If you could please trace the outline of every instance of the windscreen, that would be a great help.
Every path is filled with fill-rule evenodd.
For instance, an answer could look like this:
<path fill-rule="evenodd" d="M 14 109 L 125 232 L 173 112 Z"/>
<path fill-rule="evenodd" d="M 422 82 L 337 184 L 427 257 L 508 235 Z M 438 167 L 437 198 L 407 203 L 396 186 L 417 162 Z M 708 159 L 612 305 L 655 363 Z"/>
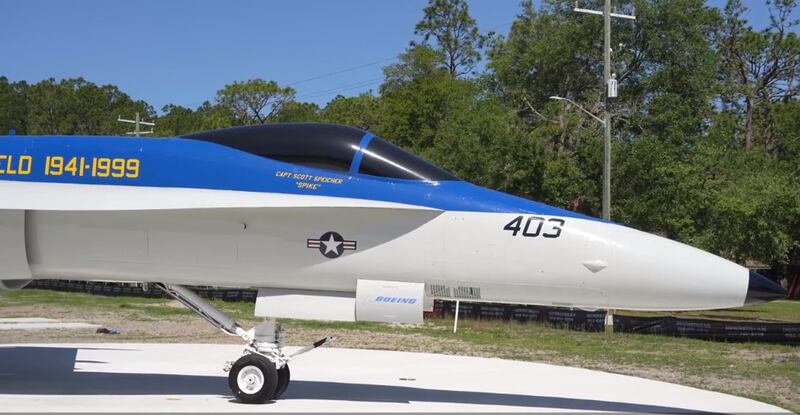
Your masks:
<path fill-rule="evenodd" d="M 421 159 L 378 137 L 374 137 L 363 151 L 363 156 L 359 170 L 359 173 L 368 175 L 391 178 L 432 181 L 459 180 L 457 177 Z"/>

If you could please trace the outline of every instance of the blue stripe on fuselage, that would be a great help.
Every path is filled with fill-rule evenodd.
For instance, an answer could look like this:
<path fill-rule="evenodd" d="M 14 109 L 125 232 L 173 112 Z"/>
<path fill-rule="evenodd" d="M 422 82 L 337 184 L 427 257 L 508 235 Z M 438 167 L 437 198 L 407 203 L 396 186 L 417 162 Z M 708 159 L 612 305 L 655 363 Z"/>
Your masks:
<path fill-rule="evenodd" d="M 178 138 L 156 139 L 146 138 L 56 136 L 0 136 L 0 156 L 7 155 L 18 161 L 22 155 L 32 156 L 32 164 L 29 175 L 0 174 L 0 180 L 37 182 L 139 186 L 178 188 L 195 188 L 326 196 L 374 200 L 421 206 L 450 211 L 513 213 L 526 213 L 578 218 L 600 221 L 599 219 L 487 189 L 462 181 L 427 182 L 414 180 L 393 179 L 311 168 L 268 159 L 209 142 Z M 82 176 L 75 174 L 45 175 L 45 161 L 48 156 L 62 157 L 66 160 L 76 157 L 88 161 L 94 158 L 136 159 L 140 161 L 139 176 L 134 178 L 92 177 L 88 172 Z"/>

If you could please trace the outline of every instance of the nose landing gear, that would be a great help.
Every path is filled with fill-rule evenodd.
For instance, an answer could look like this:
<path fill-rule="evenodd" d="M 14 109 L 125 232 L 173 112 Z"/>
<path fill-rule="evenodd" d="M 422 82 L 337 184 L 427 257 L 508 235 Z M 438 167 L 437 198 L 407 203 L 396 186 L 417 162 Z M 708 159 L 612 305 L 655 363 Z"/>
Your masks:
<path fill-rule="evenodd" d="M 235 398 L 244 403 L 262 403 L 279 398 L 286 390 L 290 382 L 290 373 L 288 362 L 298 356 L 314 349 L 334 339 L 334 337 L 326 337 L 289 355 L 283 353 L 283 332 L 274 319 L 266 318 L 261 324 L 249 330 L 244 330 L 237 322 L 192 291 L 182 286 L 175 285 L 155 284 L 162 290 L 227 334 L 241 337 L 246 343 L 243 355 L 234 362 L 227 362 L 223 368 L 228 374 L 228 384 Z"/>

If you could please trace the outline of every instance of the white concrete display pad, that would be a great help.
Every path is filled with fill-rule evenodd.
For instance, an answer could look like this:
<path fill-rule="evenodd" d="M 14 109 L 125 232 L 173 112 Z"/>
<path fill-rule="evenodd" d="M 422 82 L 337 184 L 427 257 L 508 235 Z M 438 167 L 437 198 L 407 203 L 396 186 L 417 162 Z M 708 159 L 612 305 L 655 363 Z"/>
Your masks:
<path fill-rule="evenodd" d="M 0 411 L 19 412 L 98 412 L 164 411 L 265 412 L 405 411 L 490 412 L 576 412 L 599 411 L 647 413 L 679 412 L 769 413 L 786 412 L 777 407 L 738 397 L 678 385 L 595 371 L 528 362 L 416 353 L 328 348 L 324 347 L 301 356 L 291 363 L 292 381 L 282 400 L 262 405 L 244 405 L 232 401 L 223 364 L 238 357 L 243 349 L 236 345 L 154 344 L 98 344 L 0 345 Z"/>
<path fill-rule="evenodd" d="M 34 330 L 57 329 L 76 329 L 97 328 L 101 325 L 79 322 L 62 322 L 58 320 L 45 318 L 0 318 L 0 330 Z"/>

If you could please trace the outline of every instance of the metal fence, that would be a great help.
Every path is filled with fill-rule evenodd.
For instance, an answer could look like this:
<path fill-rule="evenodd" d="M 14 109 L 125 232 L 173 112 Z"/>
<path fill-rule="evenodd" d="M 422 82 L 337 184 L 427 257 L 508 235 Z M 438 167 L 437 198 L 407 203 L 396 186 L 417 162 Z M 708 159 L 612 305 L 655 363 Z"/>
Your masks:
<path fill-rule="evenodd" d="M 792 345 L 800 345 L 800 323 L 780 322 L 749 322 L 669 317 L 642 317 L 614 316 L 614 331 L 619 332 L 664 335 L 676 337 L 685 337 L 706 340 L 733 342 L 759 342 Z"/>
<path fill-rule="evenodd" d="M 589 311 L 573 309 L 526 305 L 516 305 L 481 303 L 465 303 L 461 301 L 459 308 L 459 318 L 466 318 L 488 320 L 497 320 L 545 323 L 557 327 L 580 331 L 595 332 L 604 331 L 605 310 Z M 455 312 L 455 301 L 442 301 L 436 300 L 434 304 L 433 315 L 444 316 L 452 316 Z"/>
<path fill-rule="evenodd" d="M 705 340 L 738 342 L 745 341 L 800 345 L 800 323 L 790 322 L 746 322 L 673 317 L 635 317 L 616 314 L 614 318 L 614 332 L 648 334 L 695 338 Z M 591 311 L 540 306 L 479 303 L 466 303 L 462 301 L 459 308 L 459 318 L 527 322 L 537 322 L 560 328 L 590 332 L 604 332 L 605 310 Z M 101 282 L 60 280 L 34 280 L 26 288 L 34 288 L 78 292 L 110 296 L 133 296 L 159 298 L 167 295 L 154 286 L 144 286 L 138 283 Z M 227 289 L 215 287 L 192 287 L 201 297 L 229 301 L 256 301 L 257 290 L 239 289 Z M 441 317 L 455 315 L 455 301 L 435 300 L 432 315 Z"/>

